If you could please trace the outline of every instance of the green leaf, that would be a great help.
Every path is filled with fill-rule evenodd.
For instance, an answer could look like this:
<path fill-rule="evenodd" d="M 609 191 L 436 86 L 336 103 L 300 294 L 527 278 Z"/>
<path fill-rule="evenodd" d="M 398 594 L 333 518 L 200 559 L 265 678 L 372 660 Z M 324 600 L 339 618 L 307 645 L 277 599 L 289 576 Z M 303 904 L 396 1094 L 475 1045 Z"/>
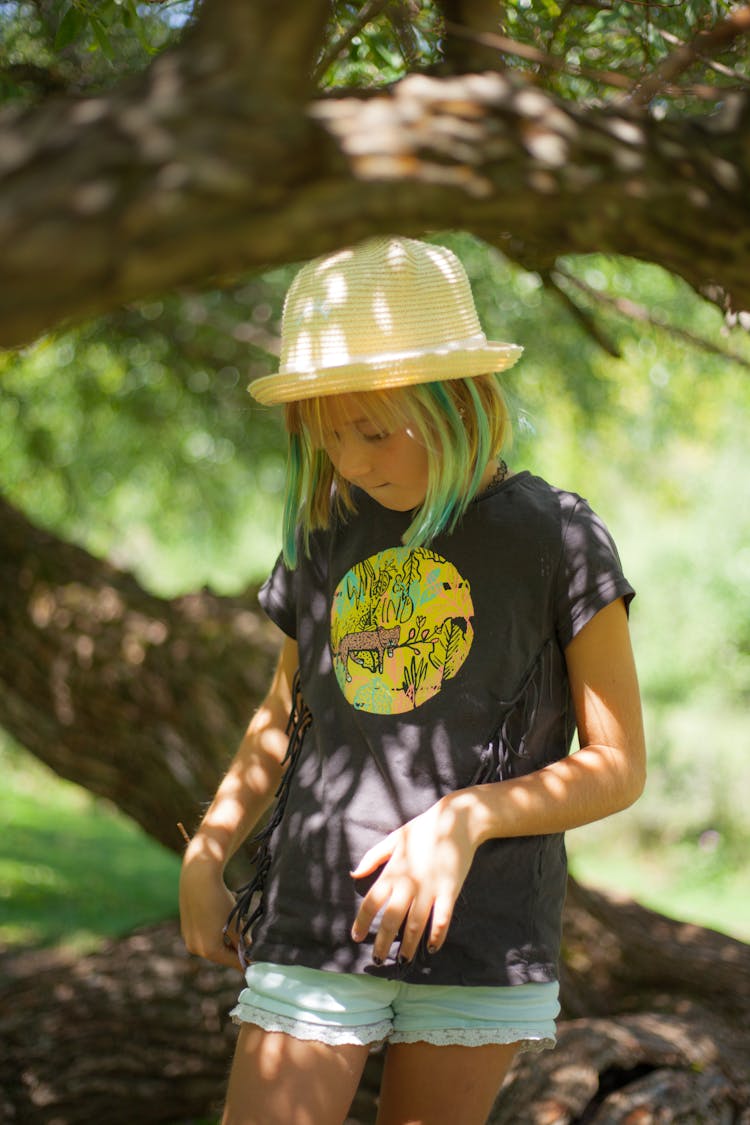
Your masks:
<path fill-rule="evenodd" d="M 86 15 L 75 6 L 70 6 L 60 21 L 55 38 L 54 45 L 55 50 L 61 50 L 70 44 L 83 32 L 87 23 Z"/>
<path fill-rule="evenodd" d="M 97 43 L 103 54 L 110 60 L 114 59 L 114 53 L 107 29 L 101 21 L 97 17 L 91 16 L 91 26 Z"/>
<path fill-rule="evenodd" d="M 150 55 L 158 54 L 158 49 L 153 46 L 148 38 L 145 22 L 138 13 L 134 0 L 125 0 L 122 7 L 123 25 L 130 30 L 134 30 L 142 48 Z"/>

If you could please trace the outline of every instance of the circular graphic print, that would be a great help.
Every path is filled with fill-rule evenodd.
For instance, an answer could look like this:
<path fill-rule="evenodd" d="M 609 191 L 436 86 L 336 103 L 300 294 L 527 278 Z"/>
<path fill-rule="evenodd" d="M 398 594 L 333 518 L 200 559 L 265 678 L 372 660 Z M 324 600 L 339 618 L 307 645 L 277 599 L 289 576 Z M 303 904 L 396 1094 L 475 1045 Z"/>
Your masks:
<path fill-rule="evenodd" d="M 473 607 L 469 584 L 452 564 L 428 548 L 391 548 L 370 557 L 349 570 L 336 587 L 331 610 L 331 649 L 336 678 L 347 700 L 359 710 L 380 714 L 401 713 L 415 709 L 440 692 L 444 682 L 454 676 L 466 660 L 473 638 Z"/>

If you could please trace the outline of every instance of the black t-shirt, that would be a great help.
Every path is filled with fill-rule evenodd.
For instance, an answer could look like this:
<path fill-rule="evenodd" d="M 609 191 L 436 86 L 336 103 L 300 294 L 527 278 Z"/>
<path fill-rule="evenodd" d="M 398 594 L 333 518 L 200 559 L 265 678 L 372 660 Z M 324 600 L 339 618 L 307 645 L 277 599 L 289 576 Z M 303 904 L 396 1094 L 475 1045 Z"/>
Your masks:
<path fill-rule="evenodd" d="M 504 985 L 556 979 L 566 872 L 563 836 L 552 835 L 490 840 L 478 850 L 458 900 L 446 942 L 438 954 L 428 955 L 424 942 L 412 964 L 397 965 L 397 942 L 382 967 L 370 963 L 372 939 L 356 944 L 349 935 L 360 897 L 349 873 L 370 846 L 456 788 L 524 775 L 567 755 L 575 725 L 563 649 L 599 610 L 622 596 L 628 604 L 633 595 L 607 529 L 584 500 L 523 471 L 485 493 L 471 504 L 456 531 L 410 551 L 400 544 L 410 515 L 385 509 L 355 489 L 356 514 L 312 536 L 310 553 L 290 572 L 280 559 L 260 593 L 260 604 L 275 623 L 298 643 L 302 692 L 313 717 L 290 785 L 284 817 L 274 834 L 262 916 L 253 932 L 251 959 L 437 984 Z"/>

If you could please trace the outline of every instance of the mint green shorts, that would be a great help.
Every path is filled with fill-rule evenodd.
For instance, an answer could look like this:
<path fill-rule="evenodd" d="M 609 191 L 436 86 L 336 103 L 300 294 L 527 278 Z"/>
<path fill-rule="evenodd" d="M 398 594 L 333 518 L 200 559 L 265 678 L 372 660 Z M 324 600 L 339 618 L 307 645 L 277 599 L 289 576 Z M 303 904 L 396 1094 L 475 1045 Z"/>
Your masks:
<path fill-rule="evenodd" d="M 335 973 L 298 966 L 252 963 L 245 972 L 246 984 L 231 1015 L 235 1023 L 252 1023 L 268 1031 L 283 1032 L 300 1039 L 317 1040 L 331 1045 L 426 1042 L 431 1044 L 476 1046 L 494 1043 L 518 1043 L 521 1050 L 540 1050 L 555 1046 L 555 1018 L 559 1012 L 558 982 L 525 984 L 509 987 L 448 986 L 404 983 L 358 974 Z"/>

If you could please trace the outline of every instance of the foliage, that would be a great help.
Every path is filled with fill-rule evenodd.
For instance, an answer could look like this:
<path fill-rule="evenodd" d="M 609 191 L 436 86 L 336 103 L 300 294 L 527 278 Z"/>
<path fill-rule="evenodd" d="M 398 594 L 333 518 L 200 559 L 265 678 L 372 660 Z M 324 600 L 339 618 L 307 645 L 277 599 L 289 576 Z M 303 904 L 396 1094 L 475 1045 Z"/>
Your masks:
<path fill-rule="evenodd" d="M 194 5 L 190 0 L 174 0 L 170 3 L 137 4 L 137 0 L 54 0 L 43 4 L 5 1 L 0 4 L 0 103 L 30 103 L 49 95 L 65 92 L 92 93 L 110 86 L 125 75 L 143 70 L 153 55 L 172 43 L 190 20 Z"/>
<path fill-rule="evenodd" d="M 126 42 L 133 50 L 133 34 L 145 55 L 153 55 L 174 39 L 174 32 L 182 30 L 191 18 L 195 8 L 194 0 L 173 0 L 169 3 L 139 5 L 136 0 L 59 0 L 53 5 L 54 49 L 59 52 L 74 42 L 88 40 L 89 51 L 99 49 L 108 60 L 115 61 Z"/>
<path fill-rule="evenodd" d="M 529 71 L 540 78 L 548 88 L 563 97 L 577 101 L 602 97 L 618 100 L 627 86 L 614 80 L 622 78 L 634 86 L 675 48 L 676 42 L 689 42 L 701 31 L 707 30 L 731 12 L 734 6 L 729 0 L 696 0 L 675 4 L 626 3 L 603 4 L 577 4 L 559 3 L 555 0 L 520 0 L 506 5 L 507 33 L 522 43 L 535 45 L 558 65 L 517 60 L 517 69 Z M 681 89 L 667 86 L 658 102 L 657 113 L 683 112 L 712 97 L 716 100 L 721 96 L 718 91 L 725 80 L 701 57 L 690 71 L 688 83 Z M 735 41 L 722 58 L 741 75 L 749 75 L 745 46 Z"/>
<path fill-rule="evenodd" d="M 218 589 L 239 584 L 258 573 L 257 561 L 243 567 L 242 558 L 249 546 L 267 562 L 277 543 L 278 499 L 284 476 L 281 418 L 254 405 L 245 388 L 248 378 L 268 372 L 271 360 L 252 343 L 259 338 L 275 343 L 281 287 L 289 275 L 283 271 L 269 279 L 249 282 L 232 293 L 210 293 L 149 303 L 58 337 L 43 340 L 23 353 L 5 355 L 0 387 L 1 451 L 5 494 L 36 519 L 146 575 L 153 589 L 166 593 L 209 581 Z"/>
<path fill-rule="evenodd" d="M 408 21 L 402 14 L 401 19 L 394 18 L 395 4 L 390 11 L 383 11 L 351 38 L 348 33 L 355 22 L 362 7 L 360 3 L 339 2 L 334 4 L 326 44 L 339 43 L 343 46 L 334 61 L 323 70 L 320 83 L 324 88 L 347 86 L 384 86 L 399 80 L 416 63 L 423 67 L 439 59 L 440 12 L 437 5 L 429 0 L 410 5 Z"/>

